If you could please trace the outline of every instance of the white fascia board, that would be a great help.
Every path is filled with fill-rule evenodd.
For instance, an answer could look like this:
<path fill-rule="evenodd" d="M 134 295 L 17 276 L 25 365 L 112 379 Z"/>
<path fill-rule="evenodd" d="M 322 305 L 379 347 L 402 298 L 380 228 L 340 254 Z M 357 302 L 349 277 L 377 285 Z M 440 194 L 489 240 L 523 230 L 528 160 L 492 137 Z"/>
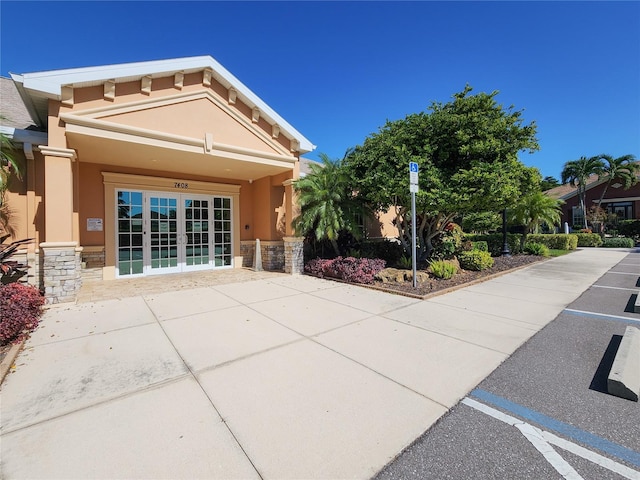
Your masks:
<path fill-rule="evenodd" d="M 18 75 L 11 74 L 12 79 L 23 86 L 27 90 L 49 98 L 61 99 L 62 86 L 87 86 L 111 79 L 123 81 L 132 81 L 147 75 L 159 77 L 179 71 L 187 73 L 211 67 L 215 76 L 227 83 L 226 87 L 231 87 L 235 88 L 242 100 L 250 106 L 259 108 L 262 116 L 279 125 L 281 130 L 299 142 L 301 153 L 306 153 L 315 149 L 316 147 L 218 62 L 210 56 L 200 56 L 183 58 L 101 66 L 39 72 Z"/>

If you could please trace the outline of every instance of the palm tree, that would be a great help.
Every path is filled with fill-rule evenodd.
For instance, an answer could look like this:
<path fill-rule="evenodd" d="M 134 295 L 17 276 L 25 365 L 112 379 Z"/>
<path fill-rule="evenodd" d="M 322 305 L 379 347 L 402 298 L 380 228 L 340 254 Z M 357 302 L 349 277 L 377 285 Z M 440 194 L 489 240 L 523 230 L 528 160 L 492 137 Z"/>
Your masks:
<path fill-rule="evenodd" d="M 623 185 L 625 190 L 638 183 L 638 175 L 640 172 L 640 165 L 634 156 L 630 154 L 616 158 L 603 154 L 598 157 L 606 162 L 600 174 L 601 179 L 606 178 L 607 181 L 597 204 L 597 210 L 599 210 L 605 195 L 610 185 L 614 179 L 620 181 Z"/>
<path fill-rule="evenodd" d="M 348 231 L 357 236 L 359 233 L 356 227 L 355 214 L 359 211 L 360 207 L 355 200 L 353 193 L 340 161 L 331 159 L 325 154 L 320 154 L 321 164 L 311 164 L 311 173 L 297 180 L 294 185 L 301 211 L 300 215 L 295 219 L 293 225 L 298 235 L 312 235 L 318 240 L 329 240 L 336 254 L 340 255 L 337 241 L 341 231 Z"/>
<path fill-rule="evenodd" d="M 11 138 L 0 131 L 0 232 L 4 231 L 11 234 L 15 233 L 10 221 L 11 212 L 6 201 L 5 195 L 8 188 L 12 173 L 19 179 L 23 178 L 19 163 L 14 155 L 15 146 Z M 0 116 L 0 122 L 6 120 L 4 116 Z"/>
<path fill-rule="evenodd" d="M 578 160 L 569 161 L 565 164 L 561 174 L 561 180 L 563 184 L 570 184 L 576 187 L 581 209 L 583 214 L 584 227 L 587 228 L 586 207 L 586 188 L 589 177 L 593 175 L 601 175 L 604 167 L 603 163 L 600 156 L 596 156 L 588 158 L 583 156 Z"/>
<path fill-rule="evenodd" d="M 525 233 L 522 238 L 523 246 L 526 239 L 526 235 L 530 233 L 538 233 L 540 226 L 544 223 L 550 226 L 559 225 L 561 218 L 561 206 L 564 202 L 561 200 L 553 198 L 541 192 L 536 192 L 520 199 L 518 203 L 511 211 L 512 221 L 517 224 L 525 226 Z"/>

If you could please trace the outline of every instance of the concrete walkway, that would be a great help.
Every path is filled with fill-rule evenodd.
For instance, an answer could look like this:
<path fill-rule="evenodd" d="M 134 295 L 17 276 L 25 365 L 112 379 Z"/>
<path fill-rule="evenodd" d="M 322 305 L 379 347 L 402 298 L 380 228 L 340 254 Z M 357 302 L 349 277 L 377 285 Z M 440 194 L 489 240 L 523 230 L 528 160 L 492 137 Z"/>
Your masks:
<path fill-rule="evenodd" d="M 255 280 L 133 296 L 50 309 L 18 358 L 16 371 L 2 385 L 1 477 L 6 479 L 31 478 L 151 478 L 266 478 L 368 478 L 374 475 L 524 343 L 628 253 L 592 248 L 557 258 L 445 295 L 422 301 L 309 277 L 274 275 Z"/>

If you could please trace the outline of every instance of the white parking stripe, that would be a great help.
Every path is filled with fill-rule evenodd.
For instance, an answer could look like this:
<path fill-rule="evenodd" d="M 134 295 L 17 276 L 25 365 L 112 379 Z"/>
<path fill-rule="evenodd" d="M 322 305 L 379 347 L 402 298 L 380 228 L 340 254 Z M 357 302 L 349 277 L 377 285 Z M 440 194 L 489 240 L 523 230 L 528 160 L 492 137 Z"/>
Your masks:
<path fill-rule="evenodd" d="M 636 288 L 629 288 L 617 287 L 609 286 L 595 285 L 595 284 L 591 286 L 593 287 L 609 289 L 613 289 L 629 291 L 638 292 L 640 291 L 640 289 Z"/>
<path fill-rule="evenodd" d="M 543 437 L 550 443 L 569 452 L 588 460 L 630 480 L 640 480 L 640 472 L 625 466 L 599 454 L 574 443 L 561 438 L 547 431 L 542 431 Z"/>
<path fill-rule="evenodd" d="M 468 397 L 466 397 L 460 402 L 505 423 L 519 429 L 525 436 L 545 457 L 558 472 L 565 478 L 578 479 L 583 478 L 562 458 L 548 444 L 552 444 L 562 449 L 581 457 L 630 480 L 640 480 L 640 472 L 623 465 L 574 443 L 559 437 L 549 432 L 541 430 L 515 417 L 511 416 Z M 571 469 L 565 470 L 565 463 Z M 575 474 L 576 476 L 565 476 L 565 472 L 569 475 Z M 554 464 L 549 458 L 554 458 Z M 543 437 L 541 442 L 538 436 Z M 547 442 L 547 446 L 542 444 Z"/>

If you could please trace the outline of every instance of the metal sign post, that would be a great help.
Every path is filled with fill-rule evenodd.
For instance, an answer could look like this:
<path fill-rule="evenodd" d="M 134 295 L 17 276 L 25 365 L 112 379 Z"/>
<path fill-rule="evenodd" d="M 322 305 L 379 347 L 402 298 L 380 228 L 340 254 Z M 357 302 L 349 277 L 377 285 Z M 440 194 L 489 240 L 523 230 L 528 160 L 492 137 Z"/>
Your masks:
<path fill-rule="evenodd" d="M 412 254 L 413 288 L 417 288 L 417 265 L 416 252 L 417 248 L 416 239 L 416 205 L 415 194 L 419 191 L 418 180 L 418 164 L 415 162 L 409 162 L 410 182 L 411 203 L 412 217 L 411 223 L 412 227 Z"/>

